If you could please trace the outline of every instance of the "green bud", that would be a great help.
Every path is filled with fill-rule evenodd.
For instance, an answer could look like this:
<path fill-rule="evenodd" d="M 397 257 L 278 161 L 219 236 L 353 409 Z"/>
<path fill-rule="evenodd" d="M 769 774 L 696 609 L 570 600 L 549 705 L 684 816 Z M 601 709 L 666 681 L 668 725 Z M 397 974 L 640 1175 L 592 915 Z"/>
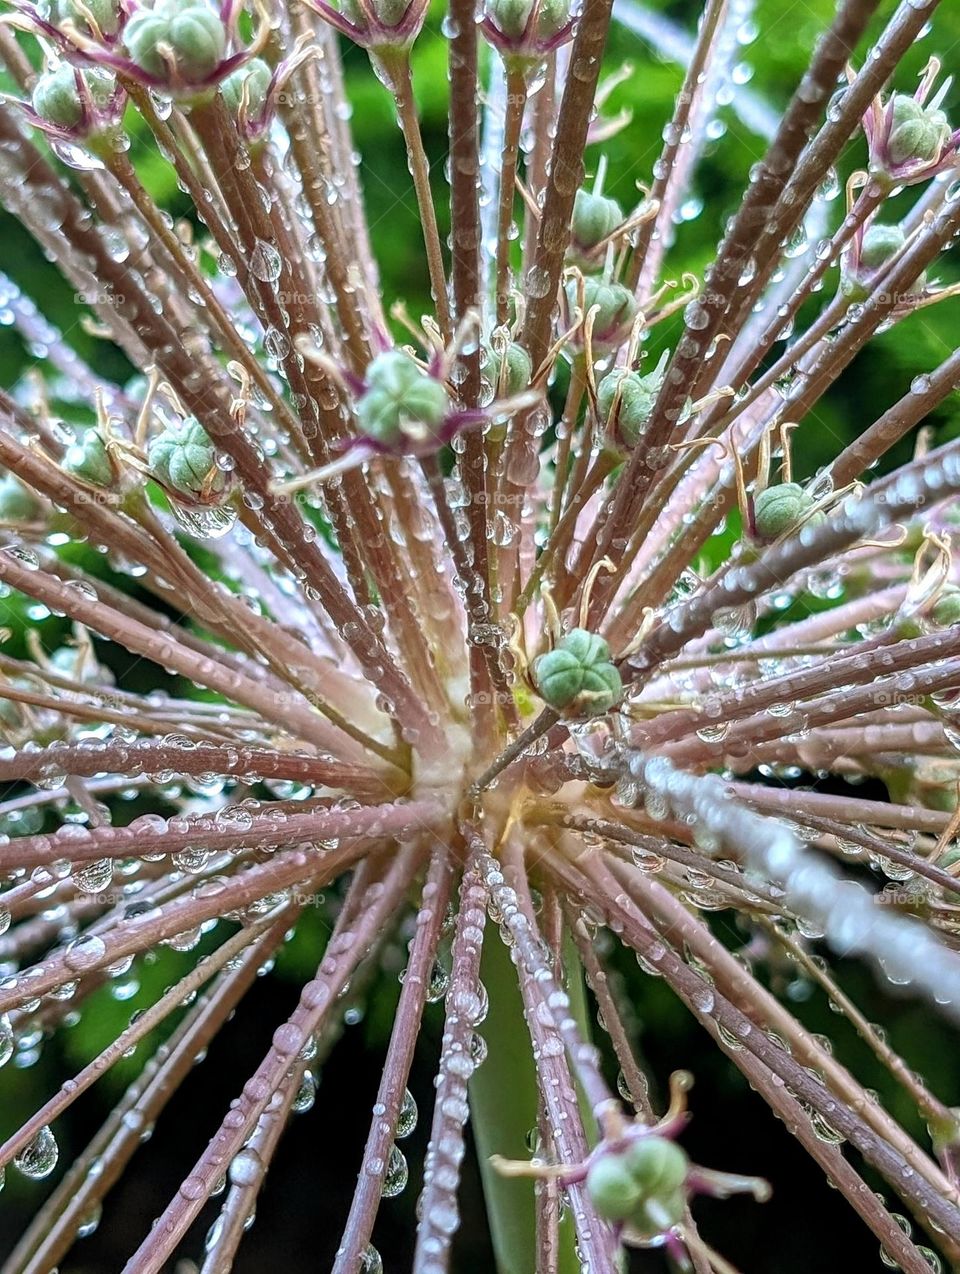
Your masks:
<path fill-rule="evenodd" d="M 845 269 L 841 284 L 842 292 L 853 301 L 862 301 L 870 295 L 873 276 L 883 269 L 901 250 L 906 240 L 906 235 L 898 224 L 874 224 L 863 235 L 858 260 L 849 270 Z M 926 287 L 927 277 L 923 272 L 909 289 L 909 295 L 921 294 Z"/>
<path fill-rule="evenodd" d="M 164 430 L 149 446 L 148 463 L 156 478 L 166 487 L 173 491 L 205 504 L 215 505 L 221 503 L 227 489 L 227 475 L 216 465 L 216 451 L 208 435 L 196 418 L 187 417 L 180 428 Z"/>
<path fill-rule="evenodd" d="M 624 220 L 620 206 L 614 199 L 590 193 L 582 189 L 576 193 L 572 222 L 572 231 L 574 244 L 577 248 L 587 251 L 595 247 L 612 233 Z"/>
<path fill-rule="evenodd" d="M 671 1194 L 656 1195 L 644 1198 L 628 1219 L 631 1230 L 642 1237 L 648 1238 L 665 1233 L 681 1223 L 684 1219 L 686 1208 L 686 1197 L 682 1191 L 676 1191 Z"/>
<path fill-rule="evenodd" d="M 38 116 L 50 123 L 65 129 L 73 128 L 81 122 L 83 115 L 83 105 L 77 85 L 75 68 L 68 63 L 63 62 L 54 68 L 43 73 L 38 79 L 32 92 L 32 105 Z M 82 75 L 95 105 L 102 107 L 106 105 L 116 86 L 115 77 L 110 73 L 96 69 L 83 72 Z"/>
<path fill-rule="evenodd" d="M 356 414 L 362 433 L 388 446 L 396 445 L 404 436 L 420 442 L 438 431 L 450 408 L 449 398 L 443 384 L 421 369 L 410 356 L 398 349 L 379 354 L 366 371 L 366 388 L 356 405 Z"/>
<path fill-rule="evenodd" d="M 76 0 L 41 0 L 38 9 L 39 17 L 55 26 L 61 26 L 68 21 L 84 34 L 92 34 L 92 29 Z M 119 28 L 119 6 L 115 0 L 83 0 L 83 7 L 93 18 L 102 35 L 115 36 Z"/>
<path fill-rule="evenodd" d="M 599 349 L 615 347 L 629 330 L 637 313 L 637 304 L 633 293 L 623 285 L 604 281 L 596 276 L 584 279 L 583 304 L 585 316 L 593 307 L 597 308 L 593 326 L 593 345 Z M 578 287 L 575 280 L 570 280 L 567 285 L 568 304 L 571 310 L 578 304 Z"/>
<path fill-rule="evenodd" d="M 172 61 L 178 76 L 188 83 L 200 83 L 212 75 L 223 60 L 227 41 L 227 32 L 218 14 L 205 4 L 181 0 L 158 0 L 153 8 L 136 11 L 125 28 L 124 40 L 132 61 L 148 74 L 162 80 L 170 78 Z"/>
<path fill-rule="evenodd" d="M 941 593 L 931 611 L 931 615 L 935 622 L 944 626 L 949 626 L 960 622 L 960 588 L 948 584 Z"/>
<path fill-rule="evenodd" d="M 487 360 L 483 368 L 483 377 L 492 387 L 494 393 L 499 397 L 514 397 L 528 388 L 532 377 L 532 363 L 529 355 L 524 347 L 514 342 L 509 342 L 502 354 L 493 344 L 486 347 Z"/>
<path fill-rule="evenodd" d="M 263 109 L 267 92 L 272 76 L 272 71 L 268 64 L 260 58 L 255 58 L 238 68 L 223 80 L 220 87 L 224 101 L 230 114 L 235 117 L 239 115 L 245 84 L 247 97 L 247 117 L 256 117 Z"/>
<path fill-rule="evenodd" d="M 948 121 L 944 112 L 938 109 L 929 110 L 908 95 L 896 95 L 893 100 L 892 109 L 893 121 L 887 144 L 887 154 L 892 165 L 896 167 L 910 163 L 935 163 L 939 158 L 950 132 Z"/>
<path fill-rule="evenodd" d="M 877 270 L 886 265 L 901 249 L 905 241 L 905 233 L 899 225 L 874 224 L 863 235 L 860 256 L 861 264 L 868 269 Z"/>
<path fill-rule="evenodd" d="M 0 479 L 0 520 L 7 522 L 27 523 L 39 520 L 43 515 L 43 506 L 33 491 L 25 485 L 12 473 L 6 472 Z"/>
<path fill-rule="evenodd" d="M 641 1201 L 642 1189 L 625 1165 L 621 1157 L 611 1154 L 597 1159 L 590 1167 L 586 1180 L 586 1192 L 600 1216 L 614 1222 L 626 1220 Z"/>
<path fill-rule="evenodd" d="M 487 15 L 496 27 L 506 36 L 514 40 L 519 40 L 526 35 L 534 40 L 548 41 L 558 34 L 570 20 L 570 6 L 568 0 L 541 0 L 536 20 L 531 31 L 526 31 L 533 12 L 535 0 L 488 0 Z"/>
<path fill-rule="evenodd" d="M 668 354 L 665 350 L 656 367 L 646 374 L 622 369 L 615 370 L 603 378 L 597 389 L 597 408 L 599 418 L 615 441 L 630 451 L 635 447 L 648 422 L 663 384 Z M 615 419 L 610 418 L 619 389 L 619 403 Z"/>
<path fill-rule="evenodd" d="M 63 467 L 70 475 L 96 487 L 111 487 L 116 479 L 116 473 L 102 434 L 97 429 L 89 429 L 85 432 L 82 442 L 69 446 L 63 462 Z"/>
<path fill-rule="evenodd" d="M 554 649 L 537 657 L 531 665 L 531 676 L 536 690 L 550 707 L 572 715 L 592 715 L 606 712 L 618 699 L 622 691 L 620 672 L 612 662 L 608 645 L 601 636 L 576 627 L 562 636 Z"/>
<path fill-rule="evenodd" d="M 816 502 L 799 484 L 791 482 L 778 484 L 767 488 L 755 497 L 754 508 L 754 525 L 757 538 L 764 542 L 774 540 L 796 528 L 799 522 L 808 515 Z M 807 519 L 808 524 L 817 525 L 823 521 L 823 513 L 818 513 Z"/>
<path fill-rule="evenodd" d="M 400 25 L 407 13 L 410 6 L 411 0 L 369 0 L 371 9 L 376 19 L 384 28 L 391 28 Z M 340 10 L 350 21 L 360 26 L 364 26 L 366 21 L 365 17 L 359 5 L 353 0 L 341 0 Z"/>
<path fill-rule="evenodd" d="M 634 1180 L 645 1195 L 670 1195 L 680 1190 L 686 1180 L 690 1165 L 686 1154 L 680 1146 L 664 1137 L 652 1135 L 632 1140 L 622 1157 Z"/>

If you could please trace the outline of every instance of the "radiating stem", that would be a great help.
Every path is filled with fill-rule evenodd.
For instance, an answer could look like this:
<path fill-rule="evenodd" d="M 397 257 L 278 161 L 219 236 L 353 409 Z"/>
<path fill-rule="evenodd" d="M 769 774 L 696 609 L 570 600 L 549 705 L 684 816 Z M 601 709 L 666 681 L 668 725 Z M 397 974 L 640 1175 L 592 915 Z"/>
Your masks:
<path fill-rule="evenodd" d="M 449 341 L 452 334 L 451 319 L 443 257 L 430 180 L 430 165 L 423 143 L 418 111 L 413 90 L 412 75 L 408 52 L 394 54 L 378 53 L 378 59 L 384 66 L 396 102 L 398 119 L 406 144 L 410 171 L 413 179 L 423 233 L 432 293 L 436 308 L 436 318 L 445 341 Z"/>
<path fill-rule="evenodd" d="M 500 169 L 496 261 L 496 314 L 498 324 L 506 323 L 509 315 L 509 291 L 510 259 L 512 239 L 510 231 L 512 226 L 519 144 L 527 96 L 526 78 L 522 71 L 512 68 L 507 71 L 504 135 Z"/>

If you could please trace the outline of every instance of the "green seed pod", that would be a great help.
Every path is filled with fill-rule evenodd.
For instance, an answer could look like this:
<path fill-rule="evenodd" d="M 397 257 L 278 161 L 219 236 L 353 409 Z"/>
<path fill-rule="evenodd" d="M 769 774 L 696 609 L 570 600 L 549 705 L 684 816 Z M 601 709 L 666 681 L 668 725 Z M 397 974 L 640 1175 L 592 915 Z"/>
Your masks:
<path fill-rule="evenodd" d="M 868 228 L 863 236 L 860 254 L 861 264 L 868 269 L 876 270 L 886 265 L 903 246 L 906 236 L 900 225 L 890 224 L 885 225 L 877 223 Z"/>
<path fill-rule="evenodd" d="M 913 98 L 906 95 L 895 95 L 892 105 L 893 122 L 886 148 L 889 159 L 894 166 L 912 163 L 931 163 L 938 160 L 950 132 L 949 124 L 943 111 L 936 109 L 927 109 Z"/>
<path fill-rule="evenodd" d="M 652 1135 L 633 1140 L 622 1156 L 624 1162 L 638 1186 L 645 1195 L 658 1196 L 669 1196 L 680 1190 L 687 1177 L 690 1165 L 686 1154 L 680 1146 L 664 1137 Z"/>
<path fill-rule="evenodd" d="M 641 1202 L 642 1188 L 629 1171 L 621 1157 L 609 1153 L 598 1159 L 591 1166 L 586 1177 L 586 1192 L 600 1216 L 614 1222 L 626 1220 Z"/>
<path fill-rule="evenodd" d="M 574 247 L 585 252 L 594 248 L 611 234 L 624 220 L 621 206 L 613 199 L 581 189 L 576 193 L 572 222 L 572 234 Z"/>
<path fill-rule="evenodd" d="M 602 350 L 615 347 L 629 331 L 637 312 L 637 304 L 633 293 L 622 285 L 605 281 L 596 277 L 589 277 L 584 280 L 583 305 L 585 315 L 596 306 L 597 312 L 594 318 L 592 341 L 595 349 Z M 578 305 L 578 288 L 575 280 L 569 280 L 566 291 L 570 312 Z"/>
<path fill-rule="evenodd" d="M 133 62 L 148 74 L 164 81 L 171 77 L 171 62 L 179 78 L 188 83 L 201 83 L 213 74 L 224 58 L 228 34 L 218 14 L 205 4 L 181 0 L 158 0 L 153 8 L 136 11 L 125 28 L 124 41 Z"/>
<path fill-rule="evenodd" d="M 683 1221 L 686 1209 L 686 1197 L 682 1191 L 676 1191 L 672 1193 L 645 1197 L 631 1215 L 628 1222 L 630 1229 L 640 1237 L 649 1238 L 663 1234 L 672 1229 Z"/>
<path fill-rule="evenodd" d="M 668 354 L 665 350 L 656 367 L 646 374 L 617 368 L 602 379 L 597 389 L 597 408 L 599 418 L 614 441 L 625 450 L 633 450 L 647 425 L 663 383 Z M 615 418 L 611 417 L 619 389 L 619 402 Z"/>
<path fill-rule="evenodd" d="M 509 342 L 502 354 L 492 343 L 486 347 L 487 360 L 482 370 L 483 379 L 491 386 L 493 393 L 499 397 L 512 397 L 519 394 L 529 387 L 532 376 L 532 362 L 526 350 L 519 343 Z"/>
<path fill-rule="evenodd" d="M 383 27 L 390 28 L 398 26 L 403 20 L 410 6 L 411 0 L 369 0 L 370 8 L 376 19 Z M 366 16 L 355 0 L 342 0 L 340 7 L 341 12 L 351 21 L 359 25 L 366 25 Z"/>
<path fill-rule="evenodd" d="M 167 488 L 200 503 L 211 505 L 220 505 L 227 491 L 228 477 L 216 464 L 216 451 L 208 435 L 196 418 L 188 417 L 179 429 L 167 429 L 150 444 L 148 455 L 148 463 L 156 478 Z"/>
<path fill-rule="evenodd" d="M 799 522 L 809 514 L 815 503 L 814 498 L 798 484 L 792 482 L 778 484 L 767 488 L 754 498 L 754 525 L 756 536 L 760 541 L 772 541 L 796 528 Z M 817 525 L 823 521 L 823 515 L 819 512 L 806 520 L 806 524 Z"/>
<path fill-rule="evenodd" d="M 79 125 L 83 117 L 83 104 L 77 85 L 75 68 L 64 61 L 56 67 L 43 73 L 38 79 L 32 93 L 32 105 L 37 115 L 48 122 L 64 129 L 70 129 Z M 113 74 L 100 70 L 94 69 L 81 73 L 96 107 L 105 107 L 117 83 Z"/>
<path fill-rule="evenodd" d="M 531 665 L 531 675 L 535 688 L 548 705 L 569 715 L 592 715 L 606 712 L 618 699 L 622 691 L 622 683 L 619 671 L 611 660 L 609 648 L 603 637 L 576 627 L 564 635 L 553 650 L 538 656 Z"/>
<path fill-rule="evenodd" d="M 365 391 L 356 403 L 356 414 L 362 433 L 387 446 L 396 445 L 405 437 L 420 441 L 437 432 L 450 409 L 449 397 L 442 383 L 421 369 L 410 356 L 396 349 L 377 355 L 367 370 Z"/>
<path fill-rule="evenodd" d="M 220 88 L 224 101 L 231 116 L 238 117 L 246 85 L 247 117 L 256 117 L 262 112 L 272 76 L 272 71 L 268 64 L 260 58 L 254 58 L 234 71 L 222 81 Z"/>
<path fill-rule="evenodd" d="M 93 486 L 107 488 L 113 486 L 117 476 L 102 434 L 96 429 L 88 429 L 84 435 L 82 441 L 69 447 L 63 462 L 63 467 L 67 473 Z"/>
<path fill-rule="evenodd" d="M 514 40 L 519 40 L 526 34 L 528 38 L 541 41 L 548 41 L 558 34 L 570 20 L 570 6 L 568 0 L 541 0 L 533 29 L 528 32 L 527 26 L 532 17 L 535 0 L 490 0 L 486 7 L 487 16 L 503 35 Z"/>
<path fill-rule="evenodd" d="M 948 584 L 941 593 L 931 611 L 931 616 L 936 623 L 945 626 L 960 623 L 960 588 Z"/>
<path fill-rule="evenodd" d="M 906 239 L 905 233 L 899 225 L 883 224 L 874 224 L 864 233 L 859 252 L 859 259 L 849 264 L 845 262 L 841 285 L 842 292 L 853 301 L 861 301 L 867 298 L 872 290 L 874 278 L 893 258 L 902 249 Z M 908 295 L 918 295 L 926 288 L 926 273 L 922 273 L 908 291 Z"/>
<path fill-rule="evenodd" d="M 87 35 L 93 33 L 89 22 L 76 0 L 41 0 L 38 9 L 39 17 L 57 27 L 69 22 L 79 31 Z M 115 36 L 120 26 L 119 6 L 116 0 L 83 0 L 82 8 L 92 16 L 101 34 L 107 36 Z"/>

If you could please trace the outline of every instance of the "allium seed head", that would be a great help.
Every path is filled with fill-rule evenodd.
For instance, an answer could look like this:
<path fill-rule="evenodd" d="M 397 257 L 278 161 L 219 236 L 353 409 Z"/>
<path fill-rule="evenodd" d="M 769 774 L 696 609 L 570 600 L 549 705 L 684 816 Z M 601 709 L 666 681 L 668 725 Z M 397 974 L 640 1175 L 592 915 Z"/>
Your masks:
<path fill-rule="evenodd" d="M 950 134 L 950 128 L 945 113 L 938 109 L 928 109 L 911 97 L 901 94 L 895 94 L 891 106 L 892 123 L 887 144 L 890 158 L 895 167 L 914 163 L 929 164 L 939 160 Z"/>
<path fill-rule="evenodd" d="M 197 0 L 156 0 L 152 7 L 136 9 L 124 29 L 124 42 L 132 60 L 140 69 L 162 81 L 170 77 L 188 84 L 201 84 L 209 80 L 223 60 L 227 44 L 227 30 L 218 13 L 207 4 Z"/>
<path fill-rule="evenodd" d="M 44 120 L 64 130 L 74 130 L 81 124 L 86 132 L 95 123 L 90 107 L 105 111 L 117 87 L 114 74 L 94 69 L 81 71 L 65 61 L 44 72 L 38 79 L 34 87 L 31 99 L 34 110 Z"/>
<path fill-rule="evenodd" d="M 443 385 L 428 373 L 422 370 L 410 356 L 401 351 L 387 351 L 377 356 L 367 369 L 365 388 L 356 405 L 357 419 L 362 432 L 386 447 L 394 447 L 404 439 L 419 441 L 438 433 L 450 407 L 449 397 Z"/>
<path fill-rule="evenodd" d="M 804 521 L 815 523 L 823 520 L 823 513 L 813 512 L 815 502 L 812 496 L 797 483 L 787 482 L 771 486 L 757 494 L 754 503 L 754 527 L 757 538 L 762 541 L 772 541 L 793 531 Z"/>
<path fill-rule="evenodd" d="M 723 0 L 655 7 L 604 0 L 444 0 L 359 0 L 7 0 L 0 43 L 0 848 L 0 1179 L 16 1177 L 0 1239 L 3 1272 L 269 1268 L 382 1272 L 374 1235 L 391 1239 L 390 1270 L 617 1274 L 636 1245 L 646 1270 L 780 1268 L 762 1232 L 807 1268 L 960 1269 L 960 1120 L 955 1079 L 941 1063 L 960 1021 L 960 583 L 960 449 L 950 415 L 960 377 L 949 253 L 960 235 L 950 80 L 931 57 L 911 97 L 908 50 L 960 36 L 951 4 L 815 0 L 830 29 L 784 46 L 769 6 Z M 695 1128 L 712 1161 L 771 1165 L 774 1218 L 755 1226 L 767 1182 L 695 1164 L 684 1148 L 691 1061 L 707 1081 Z M 292 1121 L 315 1120 L 301 1163 Z M 697 1200 L 750 1194 L 721 1212 Z"/>
<path fill-rule="evenodd" d="M 90 428 L 85 432 L 81 441 L 70 446 L 64 459 L 64 467 L 67 472 L 94 486 L 107 488 L 113 485 L 116 474 L 102 434 L 99 429 Z"/>

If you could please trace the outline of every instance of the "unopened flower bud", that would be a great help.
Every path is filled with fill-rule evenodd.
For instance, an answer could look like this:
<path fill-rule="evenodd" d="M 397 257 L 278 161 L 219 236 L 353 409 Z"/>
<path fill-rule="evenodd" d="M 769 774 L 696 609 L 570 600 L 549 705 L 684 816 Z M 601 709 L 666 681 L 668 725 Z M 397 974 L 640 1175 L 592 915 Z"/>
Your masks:
<path fill-rule="evenodd" d="M 179 0 L 158 0 L 153 8 L 136 10 L 124 30 L 124 41 L 133 62 L 143 71 L 159 80 L 177 79 L 189 84 L 200 84 L 212 76 L 224 58 L 227 41 L 226 29 L 218 14 L 206 4 Z"/>
<path fill-rule="evenodd" d="M 512 40 L 520 40 L 525 37 L 531 39 L 548 40 L 554 37 L 570 19 L 570 6 L 567 0 L 516 0 L 490 0 L 486 7 L 487 14 L 500 31 Z"/>
<path fill-rule="evenodd" d="M 248 117 L 255 117 L 263 111 L 267 93 L 272 77 L 272 71 L 268 64 L 260 58 L 254 58 L 235 70 L 222 81 L 220 88 L 225 104 L 232 117 L 238 117 L 246 93 L 246 109 Z"/>
<path fill-rule="evenodd" d="M 75 129 L 79 124 L 92 122 L 84 119 L 86 106 L 78 79 L 78 75 L 89 95 L 89 101 L 96 108 L 105 108 L 116 87 L 114 74 L 95 69 L 78 72 L 71 64 L 64 62 L 42 74 L 35 84 L 32 95 L 33 109 L 40 118 L 62 129 Z"/>
<path fill-rule="evenodd" d="M 173 492 L 202 504 L 219 505 L 227 493 L 228 481 L 227 474 L 217 466 L 215 446 L 198 420 L 189 416 L 179 428 L 168 428 L 151 443 L 148 454 L 148 463 L 155 477 Z"/>
<path fill-rule="evenodd" d="M 349 39 L 369 51 L 375 71 L 387 85 L 394 84 L 396 76 L 403 76 L 409 49 L 421 31 L 429 0 L 367 0 L 362 4 L 352 0 L 306 0 L 311 7 Z"/>
<path fill-rule="evenodd" d="M 795 529 L 801 521 L 814 525 L 823 522 L 823 514 L 818 512 L 809 516 L 815 504 L 814 498 L 797 483 L 789 482 L 768 487 L 757 495 L 754 502 L 754 527 L 756 538 L 762 541 L 773 541 Z"/>
<path fill-rule="evenodd" d="M 605 376 L 597 387 L 597 404 L 598 416 L 610 438 L 619 448 L 629 451 L 636 446 L 648 422 L 663 384 L 668 354 L 665 350 L 659 362 L 653 370 L 645 374 L 624 369 L 617 369 Z"/>
<path fill-rule="evenodd" d="M 876 270 L 887 264 L 902 247 L 905 241 L 905 233 L 899 225 L 874 224 L 864 234 L 860 254 L 861 264 L 870 270 Z"/>
<path fill-rule="evenodd" d="M 528 388 L 532 377 L 532 365 L 530 357 L 524 347 L 515 342 L 509 342 L 504 349 L 498 349 L 493 343 L 486 347 L 487 360 L 482 370 L 483 379 L 490 385 L 495 396 L 502 398 L 514 397 Z"/>
<path fill-rule="evenodd" d="M 369 8 L 376 19 L 385 28 L 397 27 L 403 20 L 410 5 L 410 0 L 369 0 Z M 364 15 L 360 6 L 353 0 L 343 0 L 340 7 L 344 15 L 354 22 L 360 23 L 364 22 Z"/>
<path fill-rule="evenodd" d="M 606 712 L 620 697 L 622 686 L 620 673 L 612 661 L 607 642 L 599 635 L 580 628 L 575 628 L 563 635 L 554 649 L 537 657 L 531 665 L 531 678 L 537 691 L 549 706 L 568 715 L 592 715 Z"/>
<path fill-rule="evenodd" d="M 624 1162 L 621 1156 L 610 1154 L 597 1159 L 590 1167 L 586 1180 L 586 1191 L 598 1214 L 606 1220 L 617 1222 L 626 1220 L 635 1211 L 642 1197 L 642 1188 Z"/>
<path fill-rule="evenodd" d="M 629 1219 L 629 1225 L 632 1232 L 640 1238 L 652 1238 L 666 1233 L 683 1222 L 686 1209 L 686 1195 L 681 1189 L 670 1194 L 661 1194 L 644 1197 Z"/>
<path fill-rule="evenodd" d="M 95 34 L 88 17 L 92 18 L 102 36 L 113 37 L 119 29 L 121 17 L 120 6 L 117 0 L 83 0 L 82 4 L 74 0 L 41 0 L 37 7 L 38 14 L 44 20 L 59 28 L 69 22 L 80 32 L 86 35 Z"/>
<path fill-rule="evenodd" d="M 84 435 L 82 441 L 69 447 L 64 458 L 63 467 L 67 473 L 93 486 L 100 487 L 111 487 L 116 479 L 116 473 L 103 437 L 98 429 L 88 429 Z"/>
<path fill-rule="evenodd" d="M 892 125 L 887 143 L 887 151 L 894 166 L 917 163 L 932 163 L 938 160 L 949 136 L 950 130 L 946 115 L 941 109 L 928 109 L 912 97 L 898 94 L 894 96 L 892 103 Z"/>
<path fill-rule="evenodd" d="M 408 355 L 397 349 L 379 354 L 367 369 L 365 390 L 356 404 L 356 414 L 362 433 L 388 447 L 396 445 L 404 438 L 421 441 L 438 432 L 451 406 L 444 385 L 425 371 Z"/>
<path fill-rule="evenodd" d="M 593 319 L 592 340 L 594 348 L 600 352 L 615 348 L 629 332 L 637 313 L 637 302 L 632 292 L 624 286 L 595 277 L 589 277 L 584 280 L 583 295 L 583 309 L 585 317 L 592 308 L 598 310 Z M 569 280 L 566 291 L 568 305 L 571 311 L 578 305 L 578 287 L 575 280 Z"/>
<path fill-rule="evenodd" d="M 866 300 L 872 292 L 876 278 L 903 248 L 906 241 L 906 234 L 899 225 L 874 223 L 864 232 L 858 248 L 855 242 L 843 261 L 841 291 L 852 303 Z M 919 296 L 926 288 L 927 278 L 923 272 L 905 293 L 907 297 Z"/>
<path fill-rule="evenodd" d="M 576 193 L 572 222 L 572 246 L 575 252 L 585 254 L 609 237 L 624 220 L 622 209 L 616 200 L 581 189 Z"/>
<path fill-rule="evenodd" d="M 687 1155 L 682 1148 L 672 1141 L 660 1136 L 647 1136 L 632 1141 L 622 1157 L 634 1179 L 646 1194 L 670 1194 L 681 1188 L 687 1177 L 690 1165 Z"/>
<path fill-rule="evenodd" d="M 482 29 L 487 38 L 499 51 L 506 62 L 522 68 L 538 63 L 552 50 L 569 38 L 573 24 L 570 0 L 487 0 Z"/>

